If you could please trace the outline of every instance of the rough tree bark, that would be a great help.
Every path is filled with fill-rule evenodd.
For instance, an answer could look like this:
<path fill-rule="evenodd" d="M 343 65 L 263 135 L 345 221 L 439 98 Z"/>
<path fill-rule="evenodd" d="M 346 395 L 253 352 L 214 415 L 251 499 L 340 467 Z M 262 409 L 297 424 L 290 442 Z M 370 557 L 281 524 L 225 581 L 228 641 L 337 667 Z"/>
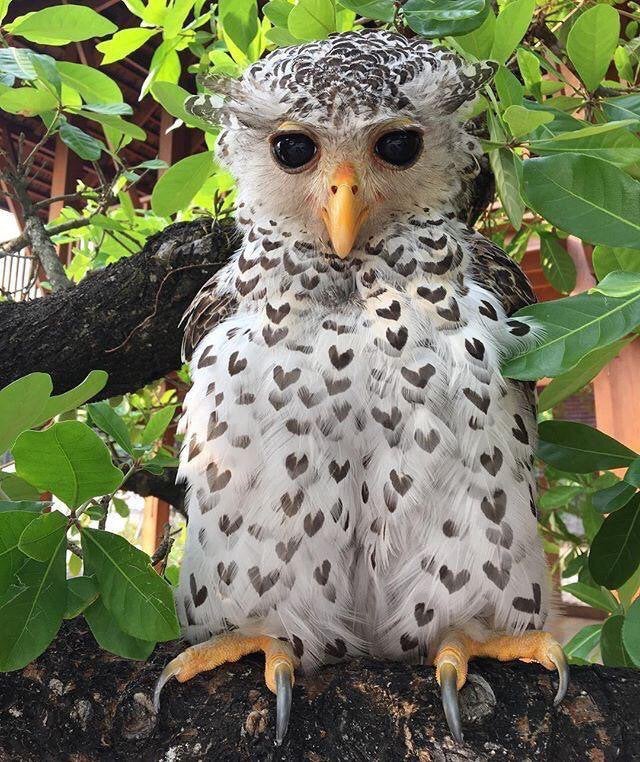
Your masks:
<path fill-rule="evenodd" d="M 0 675 L 0 760 L 80 762 L 135 759 L 144 762 L 196 760 L 305 760 L 309 762 L 338 762 L 374 760 L 405 760 L 449 762 L 500 760 L 599 761 L 640 759 L 639 709 L 640 671 L 593 667 L 572 667 L 572 682 L 564 703 L 554 710 L 555 677 L 539 666 L 476 661 L 470 670 L 474 680 L 460 692 L 465 735 L 464 744 L 456 744 L 447 732 L 433 668 L 362 660 L 324 669 L 315 676 L 299 679 L 294 688 L 292 715 L 288 734 L 281 749 L 274 746 L 275 697 L 264 687 L 261 660 L 248 658 L 180 685 L 174 681 L 166 686 L 158 719 L 151 712 L 152 687 L 166 661 L 180 649 L 178 643 L 159 646 L 147 663 L 122 660 L 100 651 L 82 625 L 67 624 L 49 651 L 21 672 Z"/>
<path fill-rule="evenodd" d="M 100 368 L 109 372 L 109 381 L 97 399 L 131 392 L 180 367 L 181 317 L 200 287 L 227 259 L 233 248 L 233 234 L 230 228 L 213 225 L 211 221 L 199 220 L 194 222 L 174 224 L 150 239 L 139 254 L 92 273 L 76 286 L 33 301 L 0 304 L 0 388 L 26 374 L 37 370 L 51 373 L 55 394 L 65 391 L 83 380 L 91 369 Z"/>

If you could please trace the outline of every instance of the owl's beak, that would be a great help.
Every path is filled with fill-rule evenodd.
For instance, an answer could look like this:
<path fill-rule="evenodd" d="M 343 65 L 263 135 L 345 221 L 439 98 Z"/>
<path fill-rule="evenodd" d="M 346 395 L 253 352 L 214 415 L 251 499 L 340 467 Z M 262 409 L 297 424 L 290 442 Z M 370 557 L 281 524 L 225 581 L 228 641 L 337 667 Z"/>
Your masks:
<path fill-rule="evenodd" d="M 322 217 L 330 238 L 335 253 L 342 259 L 346 258 L 352 250 L 359 231 L 368 213 L 368 208 L 364 205 L 356 171 L 352 163 L 343 163 L 338 166 L 331 177 L 327 204 L 322 210 Z"/>

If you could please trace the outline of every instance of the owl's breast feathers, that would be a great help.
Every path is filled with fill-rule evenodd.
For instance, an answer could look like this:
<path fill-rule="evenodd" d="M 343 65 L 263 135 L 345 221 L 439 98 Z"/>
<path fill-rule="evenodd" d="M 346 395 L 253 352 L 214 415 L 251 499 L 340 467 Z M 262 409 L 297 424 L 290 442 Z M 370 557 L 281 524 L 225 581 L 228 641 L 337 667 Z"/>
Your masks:
<path fill-rule="evenodd" d="M 528 279 L 522 270 L 500 247 L 480 234 L 473 232 L 466 241 L 471 253 L 469 273 L 473 280 L 497 298 L 508 317 L 520 309 L 536 302 L 536 296 Z M 220 278 L 217 273 L 203 285 L 183 317 L 185 327 L 182 345 L 182 357 L 184 362 L 190 360 L 194 351 L 203 338 L 219 324 L 235 313 L 239 303 L 238 295 L 228 291 L 220 292 Z"/>

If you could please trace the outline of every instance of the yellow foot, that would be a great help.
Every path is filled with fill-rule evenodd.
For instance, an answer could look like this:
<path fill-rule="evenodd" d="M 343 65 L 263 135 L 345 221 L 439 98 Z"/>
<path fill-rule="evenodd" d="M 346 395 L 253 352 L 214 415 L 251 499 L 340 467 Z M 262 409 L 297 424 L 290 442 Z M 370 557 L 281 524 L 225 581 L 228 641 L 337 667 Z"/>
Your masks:
<path fill-rule="evenodd" d="M 520 660 L 539 663 L 550 670 L 557 669 L 559 677 L 559 684 L 553 706 L 557 706 L 565 696 L 569 680 L 569 671 L 566 658 L 560 644 L 548 633 L 541 631 L 529 631 L 519 636 L 513 636 L 502 634 L 493 636 L 484 641 L 477 641 L 460 631 L 453 631 L 446 636 L 441 643 L 435 658 L 436 678 L 440 686 L 444 712 L 452 734 L 457 741 L 462 742 L 462 733 L 457 693 L 466 682 L 469 660 L 475 657 L 495 658 L 501 661 Z"/>
<path fill-rule="evenodd" d="M 157 713 L 159 709 L 160 694 L 164 685 L 174 676 L 180 682 L 185 682 L 201 672 L 213 669 L 225 663 L 238 661 L 243 656 L 261 651 L 265 653 L 265 684 L 276 696 L 277 713 L 276 718 L 276 744 L 281 744 L 288 727 L 294 678 L 294 671 L 297 661 L 289 644 L 276 638 L 265 636 L 247 636 L 231 633 L 215 637 L 208 641 L 189 647 L 167 664 L 160 676 L 154 691 L 154 705 Z"/>

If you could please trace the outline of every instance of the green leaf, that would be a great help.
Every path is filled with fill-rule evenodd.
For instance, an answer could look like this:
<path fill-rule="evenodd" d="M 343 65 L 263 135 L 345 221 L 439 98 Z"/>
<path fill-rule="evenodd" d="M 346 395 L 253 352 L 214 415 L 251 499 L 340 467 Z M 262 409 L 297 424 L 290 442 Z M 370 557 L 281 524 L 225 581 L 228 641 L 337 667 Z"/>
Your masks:
<path fill-rule="evenodd" d="M 518 164 L 519 160 L 508 148 L 501 148 L 490 152 L 490 162 L 495 178 L 497 191 L 503 207 L 511 223 L 516 230 L 520 229 L 524 212 L 524 204 L 519 190 L 520 184 L 518 174 Z"/>
<path fill-rule="evenodd" d="M 609 617 L 604 623 L 602 629 L 600 646 L 602 659 L 604 666 L 613 667 L 633 667 L 633 663 L 623 644 L 623 638 L 622 634 L 625 615 L 619 614 Z"/>
<path fill-rule="evenodd" d="M 26 526 L 19 540 L 19 548 L 22 553 L 35 560 L 43 562 L 48 561 L 57 550 L 61 542 L 63 542 L 66 536 L 68 518 L 58 511 L 51 511 L 37 517 Z"/>
<path fill-rule="evenodd" d="M 287 25 L 288 16 L 294 5 L 288 1 L 290 0 L 269 0 L 264 6 L 263 11 L 264 15 L 269 19 L 274 26 L 286 29 Z"/>
<path fill-rule="evenodd" d="M 120 517 L 127 518 L 130 514 L 130 510 L 126 501 L 122 499 L 117 497 L 113 497 L 112 502 L 115 510 Z"/>
<path fill-rule="evenodd" d="M 553 121 L 554 117 L 553 113 L 529 109 L 519 105 L 511 105 L 505 111 L 502 118 L 506 121 L 513 136 L 518 137 L 529 133 L 543 124 Z"/>
<path fill-rule="evenodd" d="M 633 123 L 637 124 L 637 120 L 624 120 L 600 125 L 594 125 L 578 129 L 573 129 L 567 132 L 560 132 L 544 139 L 530 141 L 530 150 L 534 153 L 542 155 L 552 155 L 556 153 L 578 153 L 624 167 L 640 160 L 640 140 L 626 128 Z"/>
<path fill-rule="evenodd" d="M 62 413 L 73 410 L 94 396 L 104 388 L 108 379 L 108 372 L 101 370 L 92 370 L 82 382 L 77 386 L 62 394 L 51 396 L 46 402 L 39 418 L 34 425 L 39 425 Z"/>
<path fill-rule="evenodd" d="M 14 473 L 0 472 L 0 487 L 10 501 L 17 501 L 36 502 L 40 500 L 40 492 L 27 482 L 19 477 Z"/>
<path fill-rule="evenodd" d="M 62 421 L 41 432 L 26 431 L 19 436 L 13 448 L 17 473 L 42 491 L 51 491 L 70 507 L 75 508 L 87 499 L 114 491 L 122 481 L 122 472 L 112 464 L 108 449 L 96 433 L 85 424 L 77 421 Z"/>
<path fill-rule="evenodd" d="M 602 106 L 605 114 L 609 120 L 639 119 L 640 115 L 640 94 L 634 94 L 625 96 L 607 99 L 602 102 Z"/>
<path fill-rule="evenodd" d="M 88 111 L 82 109 L 76 112 L 78 115 L 99 123 L 104 127 L 133 139 L 142 141 L 146 139 L 146 133 L 137 125 L 127 121 L 118 116 L 107 114 L 100 114 Z"/>
<path fill-rule="evenodd" d="M 618 589 L 635 572 L 640 562 L 640 493 L 637 493 L 627 505 L 607 517 L 592 543 L 589 555 L 589 569 L 595 582 L 611 589 Z"/>
<path fill-rule="evenodd" d="M 4 26 L 11 34 L 20 36 L 32 42 L 51 45 L 65 45 L 71 42 L 79 42 L 96 37 L 104 37 L 117 31 L 116 25 L 89 7 L 71 4 L 65 4 L 48 7 L 19 17 L 13 22 Z"/>
<path fill-rule="evenodd" d="M 97 161 L 100 157 L 102 150 L 106 150 L 104 144 L 99 140 L 89 135 L 78 128 L 66 122 L 60 125 L 59 133 L 61 140 L 79 156 L 86 160 Z"/>
<path fill-rule="evenodd" d="M 538 400 L 538 408 L 540 412 L 553 408 L 565 399 L 588 384 L 602 369 L 618 355 L 621 349 L 633 339 L 624 339 L 588 352 L 573 368 L 555 378 L 543 388 Z"/>
<path fill-rule="evenodd" d="M 151 202 L 153 211 L 160 216 L 169 216 L 185 208 L 191 201 L 200 189 L 213 169 L 213 152 L 202 152 L 188 157 L 174 164 L 159 180 L 153 189 Z"/>
<path fill-rule="evenodd" d="M 220 0 L 218 14 L 226 35 L 230 37 L 234 44 L 246 55 L 249 51 L 252 43 L 259 32 L 259 25 L 256 0 Z"/>
<path fill-rule="evenodd" d="M 28 117 L 38 115 L 56 109 L 58 102 L 55 96 L 48 91 L 40 90 L 28 86 L 11 89 L 5 92 L 0 95 L 0 109 L 10 113 Z"/>
<path fill-rule="evenodd" d="M 622 629 L 622 638 L 624 646 L 628 654 L 636 666 L 640 668 L 640 598 L 637 598 L 628 610 Z"/>
<path fill-rule="evenodd" d="M 494 42 L 490 54 L 490 58 L 504 64 L 523 37 L 527 30 L 532 17 L 535 6 L 535 0 L 514 0 L 502 9 L 496 21 Z"/>
<path fill-rule="evenodd" d="M 592 624 L 584 627 L 565 644 L 563 648 L 565 654 L 570 661 L 575 658 L 587 660 L 589 656 L 597 646 L 599 642 L 602 624 Z"/>
<path fill-rule="evenodd" d="M 100 429 L 107 434 L 126 452 L 131 455 L 133 454 L 133 447 L 127 427 L 124 421 L 106 401 L 102 401 L 95 403 L 91 403 L 87 407 L 92 422 Z"/>
<path fill-rule="evenodd" d="M 632 603 L 637 596 L 640 585 L 640 565 L 636 570 L 622 586 L 617 590 L 617 595 L 624 610 L 628 611 Z"/>
<path fill-rule="evenodd" d="M 336 12 L 334 0 L 299 0 L 290 13 L 287 20 L 288 31 L 299 40 L 308 40 L 323 39 L 336 30 Z"/>
<path fill-rule="evenodd" d="M 569 421 L 542 421 L 539 426 L 540 443 L 538 449 L 538 455 L 543 461 L 560 469 L 572 473 L 589 473 L 595 471 L 629 466 L 637 456 L 634 452 L 613 438 L 585 424 Z"/>
<path fill-rule="evenodd" d="M 523 185 L 525 194 L 531 208 L 557 226 L 587 241 L 614 246 L 640 248 L 640 183 L 616 167 L 606 162 L 581 155 L 561 154 L 542 158 L 531 159 L 524 162 Z"/>
<path fill-rule="evenodd" d="M 495 37 L 496 16 L 490 8 L 483 22 L 479 27 L 468 34 L 456 37 L 456 41 L 462 49 L 479 60 L 483 60 L 490 57 Z"/>
<path fill-rule="evenodd" d="M 572 595 L 585 603 L 596 608 L 613 613 L 619 611 L 619 603 L 609 590 L 602 587 L 594 587 L 582 582 L 577 582 L 562 586 L 562 590 Z"/>
<path fill-rule="evenodd" d="M 11 510 L 0 513 L 0 593 L 4 593 L 10 585 L 15 584 L 15 576 L 26 560 L 24 556 L 19 549 L 20 536 L 26 527 L 37 518 L 37 514 L 30 511 Z"/>
<path fill-rule="evenodd" d="M 160 439 L 171 422 L 173 418 L 177 405 L 170 405 L 152 414 L 141 435 L 140 442 L 143 445 L 149 445 Z"/>
<path fill-rule="evenodd" d="M 0 599 L 0 620 L 2 624 L 2 636 L 0 640 L 0 671 L 11 671 L 22 668 L 42 653 L 55 637 L 61 624 L 66 602 L 65 565 L 65 557 L 66 545 L 63 539 L 56 551 L 45 564 L 29 559 L 18 572 L 19 584 L 9 588 Z"/>
<path fill-rule="evenodd" d="M 633 295 L 640 291 L 640 273 L 621 271 L 612 271 L 606 275 L 604 279 L 598 283 L 598 285 L 589 290 L 589 293 L 600 293 L 606 296 L 617 297 L 625 297 Z"/>
<path fill-rule="evenodd" d="M 488 7 L 484 0 L 409 0 L 402 6 L 403 16 L 408 26 L 420 35 L 429 38 L 462 35 L 468 34 L 482 24 L 488 12 Z"/>
<path fill-rule="evenodd" d="M 156 646 L 156 641 L 146 641 L 131 636 L 118 627 L 114 622 L 114 618 L 104 605 L 101 599 L 97 598 L 90 606 L 84 610 L 84 616 L 96 640 L 101 648 L 124 658 L 139 660 L 146 660 Z"/>
<path fill-rule="evenodd" d="M 55 69 L 56 63 L 50 56 L 35 53 L 35 52 L 25 48 L 18 48 L 8 47 L 0 50 L 0 72 L 6 75 L 26 81 L 32 81 L 40 78 L 40 70 L 46 70 Z"/>
<path fill-rule="evenodd" d="M 640 251 L 621 248 L 614 248 L 600 245 L 595 247 L 593 251 L 592 258 L 593 266 L 598 280 L 602 280 L 609 272 L 616 270 L 620 270 L 632 272 L 640 272 Z"/>
<path fill-rule="evenodd" d="M 195 0 L 175 0 L 169 7 L 168 11 L 163 20 L 162 26 L 164 27 L 163 34 L 165 39 L 170 39 L 174 38 L 180 34 L 190 12 L 195 4 Z"/>
<path fill-rule="evenodd" d="M 102 114 L 118 116 L 125 115 L 132 115 L 133 111 L 130 105 L 126 103 L 97 103 L 95 104 L 85 104 L 83 108 L 86 111 Z"/>
<path fill-rule="evenodd" d="M 151 93 L 155 100 L 159 102 L 168 113 L 175 117 L 180 119 L 186 124 L 207 131 L 211 131 L 211 124 L 199 118 L 185 109 L 185 101 L 190 96 L 188 92 L 178 85 L 167 82 L 160 82 L 156 81 L 151 88 Z"/>
<path fill-rule="evenodd" d="M 139 48 L 153 36 L 158 33 L 157 29 L 133 28 L 117 31 L 110 40 L 103 41 L 97 44 L 96 48 L 104 55 L 101 64 L 103 66 L 114 62 L 120 60 Z"/>
<path fill-rule="evenodd" d="M 618 43 L 620 32 L 620 23 L 618 11 L 608 5 L 598 4 L 582 13 L 573 24 L 569 32 L 566 45 L 567 53 L 569 57 L 589 91 L 595 90 L 605 76 Z"/>
<path fill-rule="evenodd" d="M 265 39 L 278 47 L 285 47 L 299 44 L 299 40 L 291 35 L 286 28 L 277 27 L 273 27 L 267 31 L 265 35 Z"/>
<path fill-rule="evenodd" d="M 71 579 L 67 579 L 67 591 L 66 606 L 64 614 L 64 619 L 72 619 L 80 614 L 98 598 L 99 593 L 94 576 L 80 576 Z"/>
<path fill-rule="evenodd" d="M 135 166 L 135 168 L 142 169 L 150 169 L 152 170 L 165 169 L 169 166 L 166 161 L 158 159 L 154 159 L 152 160 L 145 161 Z"/>
<path fill-rule="evenodd" d="M 516 55 L 519 69 L 521 76 L 527 90 L 539 100 L 541 99 L 541 95 L 542 77 L 540 61 L 533 53 L 523 48 L 519 48 Z"/>
<path fill-rule="evenodd" d="M 570 293 L 576 286 L 576 268 L 572 258 L 556 236 L 542 231 L 540 237 L 541 246 L 540 251 L 540 261 L 544 275 L 549 283 L 558 291 L 562 293 Z"/>
<path fill-rule="evenodd" d="M 640 488 L 640 457 L 632 462 L 627 471 L 624 477 L 624 481 L 629 484 L 635 487 Z"/>
<path fill-rule="evenodd" d="M 592 497 L 592 503 L 595 509 L 604 514 L 610 514 L 623 507 L 627 504 L 636 493 L 635 488 L 631 485 L 622 480 L 613 485 L 598 491 Z"/>
<path fill-rule="evenodd" d="M 97 579 L 102 601 L 114 618 L 120 628 L 133 637 L 149 641 L 165 641 L 179 637 L 180 631 L 170 587 L 153 570 L 148 556 L 128 543 L 123 537 L 101 530 L 81 528 L 82 546 L 85 558 Z"/>
<path fill-rule="evenodd" d="M 546 510 L 555 509 L 566 505 L 573 499 L 583 493 L 584 489 L 581 485 L 557 485 L 551 487 L 542 494 L 539 500 L 540 507 Z"/>
<path fill-rule="evenodd" d="M 524 87 L 510 70 L 504 66 L 500 66 L 494 77 L 493 83 L 495 85 L 502 108 L 507 108 L 512 105 L 521 105 L 524 97 Z"/>
<path fill-rule="evenodd" d="M 49 504 L 41 501 L 26 501 L 20 500 L 16 501 L 12 500 L 0 500 L 0 513 L 7 512 L 22 511 L 39 513 Z"/>
<path fill-rule="evenodd" d="M 340 5 L 353 11 L 360 17 L 382 21 L 388 23 L 393 22 L 395 9 L 393 0 L 340 0 Z"/>
<path fill-rule="evenodd" d="M 19 433 L 36 425 L 46 404 L 52 389 L 51 377 L 47 374 L 36 372 L 22 377 L 0 390 L 0 453 L 10 450 Z"/>
<path fill-rule="evenodd" d="M 92 103 L 123 103 L 123 96 L 116 82 L 99 70 L 82 64 L 58 61 L 56 66 L 63 83 L 79 93 L 85 102 Z"/>
<path fill-rule="evenodd" d="M 514 317 L 531 319 L 543 329 L 536 336 L 534 345 L 523 348 L 515 348 L 511 357 L 507 357 L 502 369 L 504 376 L 525 380 L 534 380 L 545 376 L 552 377 L 557 376 L 575 367 L 592 350 L 609 345 L 633 331 L 640 323 L 640 294 L 620 298 L 607 297 L 600 294 L 583 294 L 537 304 L 518 311 Z"/>

